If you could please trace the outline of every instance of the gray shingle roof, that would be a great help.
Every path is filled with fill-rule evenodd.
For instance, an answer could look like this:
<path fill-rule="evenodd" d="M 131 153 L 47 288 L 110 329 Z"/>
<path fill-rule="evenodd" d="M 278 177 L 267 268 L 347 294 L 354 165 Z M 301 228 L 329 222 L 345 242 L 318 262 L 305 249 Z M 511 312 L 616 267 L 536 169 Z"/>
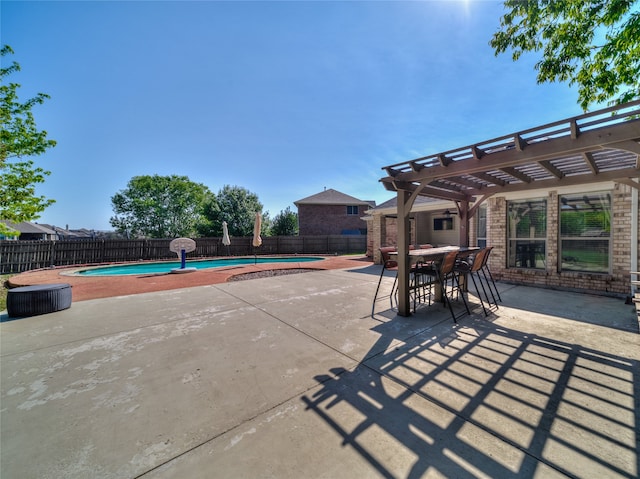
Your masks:
<path fill-rule="evenodd" d="M 442 203 L 442 200 L 421 196 L 415 198 L 414 207 L 419 205 L 433 203 Z M 373 209 L 378 210 L 389 208 L 397 208 L 397 196 L 394 197 L 382 203 Z"/>
<path fill-rule="evenodd" d="M 13 223 L 7 220 L 0 220 L 9 227 L 22 233 L 33 233 L 46 234 L 50 235 L 55 234 L 55 231 L 43 226 L 33 223 L 27 222 Z"/>
<path fill-rule="evenodd" d="M 333 189 L 328 189 L 313 195 L 296 201 L 293 203 L 297 206 L 303 204 L 328 205 L 363 205 L 375 207 L 375 201 L 364 201 L 338 191 Z"/>

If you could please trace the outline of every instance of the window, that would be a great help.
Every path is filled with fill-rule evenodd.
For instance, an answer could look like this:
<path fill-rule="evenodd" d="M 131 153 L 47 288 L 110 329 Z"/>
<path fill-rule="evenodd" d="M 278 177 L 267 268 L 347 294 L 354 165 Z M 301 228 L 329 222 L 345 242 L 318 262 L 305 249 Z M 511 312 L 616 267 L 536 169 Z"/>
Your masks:
<path fill-rule="evenodd" d="M 545 269 L 546 247 L 547 201 L 543 199 L 536 200 L 512 201 L 507 202 L 508 226 L 508 266 L 522 268 Z"/>
<path fill-rule="evenodd" d="M 487 205 L 483 203 L 478 209 L 476 213 L 476 218 L 477 246 L 483 248 L 487 246 Z"/>
<path fill-rule="evenodd" d="M 347 215 L 358 215 L 358 206 L 347 206 Z"/>
<path fill-rule="evenodd" d="M 611 194 L 607 192 L 585 194 L 564 195 L 560 196 L 560 250 L 559 254 L 561 271 L 576 271 L 602 273 L 608 273 L 610 269 L 610 263 L 611 243 L 610 239 L 611 229 Z"/>
<path fill-rule="evenodd" d="M 434 218 L 434 228 L 433 226 L 434 231 L 445 230 L 453 230 L 453 218 Z"/>

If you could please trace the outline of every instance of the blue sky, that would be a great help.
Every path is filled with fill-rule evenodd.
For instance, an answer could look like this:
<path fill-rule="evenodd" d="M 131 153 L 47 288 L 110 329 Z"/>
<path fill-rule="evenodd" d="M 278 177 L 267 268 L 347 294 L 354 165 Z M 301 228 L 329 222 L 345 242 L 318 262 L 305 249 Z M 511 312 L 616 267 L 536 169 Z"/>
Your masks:
<path fill-rule="evenodd" d="M 526 56 L 514 63 L 508 54 L 495 57 L 489 43 L 504 10 L 501 1 L 237 1 L 139 1 L 1 2 L 2 43 L 12 47 L 23 70 L 9 79 L 22 85 L 18 92 L 22 101 L 42 91 L 52 98 L 34 110 L 37 125 L 59 144 L 37 160 L 37 164 L 52 172 L 37 193 L 57 200 L 37 221 L 71 228 L 110 229 L 111 199 L 134 175 L 184 175 L 217 193 L 224 185 L 237 185 L 256 193 L 271 217 L 300 199 L 330 188 L 378 204 L 392 197 L 379 182 L 383 166 L 504 135 L 582 113 L 577 103 L 576 89 L 565 84 L 536 85 L 534 65 L 538 57 Z"/>

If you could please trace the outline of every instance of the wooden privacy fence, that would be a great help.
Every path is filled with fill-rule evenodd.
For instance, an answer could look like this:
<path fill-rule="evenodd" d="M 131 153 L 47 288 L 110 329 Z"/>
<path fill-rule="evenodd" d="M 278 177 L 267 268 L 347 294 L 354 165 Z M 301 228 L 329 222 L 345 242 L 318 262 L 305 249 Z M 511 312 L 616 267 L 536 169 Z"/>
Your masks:
<path fill-rule="evenodd" d="M 180 259 L 168 249 L 171 239 L 144 239 L 138 240 L 116 239 L 90 239 L 86 240 L 19 241 L 0 241 L 0 274 L 18 273 L 36 269 L 60 266 L 95 264 L 147 260 Z M 187 254 L 187 258 L 197 258 L 223 256 L 302 254 L 363 254 L 366 250 L 366 235 L 327 235 L 325 236 L 284 236 L 264 237 L 262 245 L 256 249 L 252 245 L 252 237 L 232 237 L 230 246 L 223 246 L 221 238 L 195 238 L 196 250 Z"/>

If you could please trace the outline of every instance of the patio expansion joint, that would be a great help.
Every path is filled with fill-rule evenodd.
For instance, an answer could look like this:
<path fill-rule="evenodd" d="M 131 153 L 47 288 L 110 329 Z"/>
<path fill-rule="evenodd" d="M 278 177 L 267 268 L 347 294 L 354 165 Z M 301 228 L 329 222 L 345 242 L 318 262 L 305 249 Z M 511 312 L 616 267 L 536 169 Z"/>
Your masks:
<path fill-rule="evenodd" d="M 315 337 L 310 334 L 266 310 L 261 307 L 246 300 L 227 291 L 224 291 L 228 294 L 238 300 L 262 312 L 268 316 L 283 324 L 299 333 L 316 342 L 349 359 L 358 363 L 359 360 L 348 355 L 338 349 Z"/>

